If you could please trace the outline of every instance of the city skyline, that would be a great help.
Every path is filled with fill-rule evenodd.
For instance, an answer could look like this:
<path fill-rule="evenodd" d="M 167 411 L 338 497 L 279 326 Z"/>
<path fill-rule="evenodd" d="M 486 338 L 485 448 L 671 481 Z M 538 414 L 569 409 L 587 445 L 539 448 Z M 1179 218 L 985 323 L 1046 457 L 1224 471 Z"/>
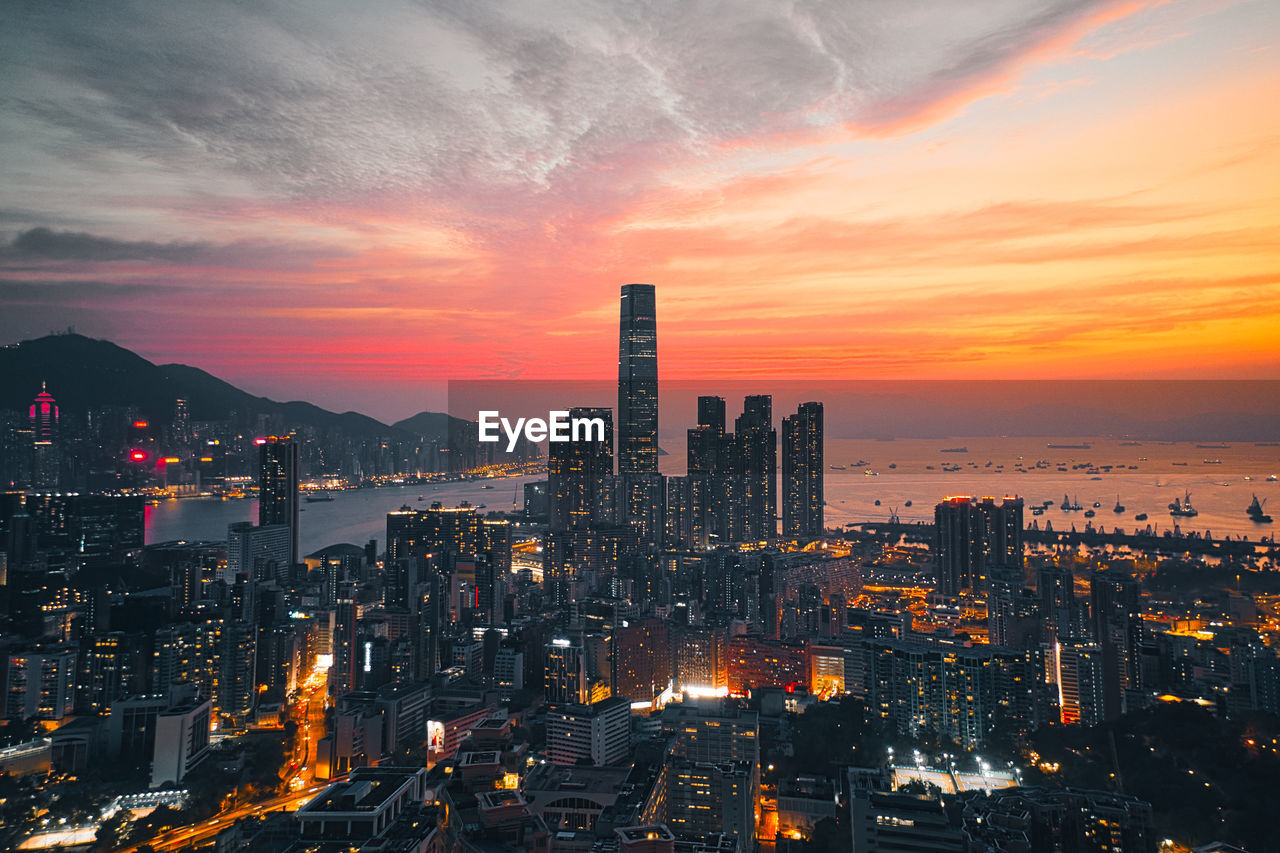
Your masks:
<path fill-rule="evenodd" d="M 379 400 L 453 377 L 605 378 L 616 281 L 657 281 L 664 326 L 664 379 L 734 378 L 766 352 L 776 375 L 795 378 L 1108 377 L 1270 378 L 1276 374 L 1275 189 L 1274 111 L 1266 108 L 1280 62 L 1268 41 L 1279 13 L 1265 3 L 1049 3 L 948 7 L 931 16 L 743 7 L 732 27 L 704 5 L 621 13 L 577 8 L 540 20 L 536 10 L 442 11 L 395 5 L 323 13 L 171 7 L 157 14 L 127 7 L 105 22 L 68 8 L 25 10 L 4 30 L 6 95 L 0 178 L 9 192 L 0 207 L 0 340 L 15 341 L 67 326 L 116 341 L 158 361 L 196 362 L 257 393 L 285 398 L 287 388 L 328 407 L 379 411 Z"/>

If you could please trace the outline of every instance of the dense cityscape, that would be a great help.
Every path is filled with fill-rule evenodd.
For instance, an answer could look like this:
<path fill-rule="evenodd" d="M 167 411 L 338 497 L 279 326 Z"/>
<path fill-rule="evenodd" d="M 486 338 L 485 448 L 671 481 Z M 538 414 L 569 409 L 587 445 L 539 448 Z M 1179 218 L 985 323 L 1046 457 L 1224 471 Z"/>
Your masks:
<path fill-rule="evenodd" d="M 728 853 L 896 850 L 996 853 L 1274 849 L 1280 680 L 1274 540 L 1111 533 L 1042 531 L 1023 497 L 936 495 L 932 524 L 829 524 L 824 477 L 842 467 L 826 456 L 823 401 L 805 401 L 776 421 L 770 394 L 748 395 L 731 421 L 730 400 L 702 395 L 687 433 L 684 475 L 660 474 L 657 302 L 653 284 L 621 287 L 617 407 L 563 405 L 573 416 L 604 420 L 604 439 L 520 445 L 511 453 L 473 441 L 475 426 L 439 420 L 434 436 L 371 439 L 292 425 L 278 414 L 197 420 L 181 398 L 154 412 L 130 405 L 76 411 L 59 404 L 56 386 L 33 387 L 28 410 L 6 414 L 0 456 L 8 491 L 0 495 L 1 691 L 0 828 L 6 849 L 335 851 Z M 425 493 L 385 517 L 385 538 L 300 551 L 301 511 L 393 482 L 417 484 Z M 145 516 L 158 501 L 252 499 L 258 521 L 230 523 L 223 541 L 145 541 Z M 437 484 L 538 473 L 509 512 L 427 498 Z"/>

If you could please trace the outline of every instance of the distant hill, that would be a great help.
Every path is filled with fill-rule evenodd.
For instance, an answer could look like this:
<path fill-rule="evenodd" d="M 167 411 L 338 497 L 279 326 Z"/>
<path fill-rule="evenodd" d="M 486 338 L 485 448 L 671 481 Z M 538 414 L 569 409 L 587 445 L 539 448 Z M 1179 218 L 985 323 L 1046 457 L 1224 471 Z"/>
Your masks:
<path fill-rule="evenodd" d="M 444 438 L 446 421 L 464 422 L 439 413 L 425 412 L 391 426 L 357 412 L 334 413 L 304 401 L 280 402 L 248 393 L 200 369 L 182 364 L 155 364 L 111 342 L 73 334 L 57 334 L 0 348 L 0 409 L 24 410 L 45 381 L 62 408 L 73 411 L 109 406 L 136 406 L 144 416 L 161 425 L 171 420 L 175 399 L 184 398 L 192 420 L 228 420 L 233 412 L 252 418 L 261 415 L 275 417 L 290 427 L 309 426 L 318 429 L 336 429 L 351 437 L 401 437 L 420 436 Z"/>

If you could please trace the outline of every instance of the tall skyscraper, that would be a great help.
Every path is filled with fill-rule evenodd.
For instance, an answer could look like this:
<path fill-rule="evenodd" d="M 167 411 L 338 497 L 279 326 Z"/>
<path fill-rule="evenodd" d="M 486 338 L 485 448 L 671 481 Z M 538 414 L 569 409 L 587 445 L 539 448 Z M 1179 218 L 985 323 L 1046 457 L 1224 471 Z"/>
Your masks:
<path fill-rule="evenodd" d="M 583 530 L 595 525 L 612 523 L 612 510 L 609 487 L 613 468 L 613 434 L 612 411 L 606 408 L 577 407 L 570 409 L 570 418 L 602 418 L 605 424 L 604 441 L 570 441 L 549 444 L 548 465 L 549 521 L 551 530 Z"/>
<path fill-rule="evenodd" d="M 990 496 L 979 500 L 969 496 L 952 496 L 935 506 L 935 555 L 937 563 L 936 590 L 945 595 L 954 596 L 967 591 L 985 592 L 991 571 L 997 568 L 1011 568 L 1021 572 L 1023 544 L 1023 501 L 1019 498 L 1006 498 L 999 505 Z"/>
<path fill-rule="evenodd" d="M 621 289 L 618 406 L 618 425 L 619 435 L 618 470 L 619 474 L 640 473 L 656 473 L 658 469 L 658 384 L 655 287 L 651 284 L 626 284 Z"/>
<path fill-rule="evenodd" d="M 725 438 L 729 451 L 727 455 L 732 484 L 726 495 L 730 503 L 729 538 L 733 541 L 771 540 L 777 537 L 777 498 L 776 491 L 777 469 L 777 433 L 772 424 L 772 400 L 770 395 L 753 395 L 745 398 L 743 413 L 735 421 L 735 435 Z"/>
<path fill-rule="evenodd" d="M 57 448 L 59 417 L 59 408 L 54 398 L 47 390 L 43 382 L 41 390 L 29 407 L 29 419 L 33 442 L 32 475 L 32 484 L 36 489 L 56 489 L 58 485 L 59 463 Z"/>
<path fill-rule="evenodd" d="M 298 561 L 299 502 L 298 497 L 299 465 L 298 445 L 291 438 L 271 436 L 260 447 L 258 484 L 259 488 L 259 526 L 282 524 L 290 527 L 290 543 L 289 560 L 291 566 Z"/>
<path fill-rule="evenodd" d="M 1122 715 L 1125 691 L 1140 687 L 1140 653 L 1143 637 L 1142 605 L 1140 584 L 1131 576 L 1113 569 L 1094 573 L 1090 580 L 1090 609 L 1094 641 L 1102 650 L 1104 718 L 1112 721 Z"/>
<path fill-rule="evenodd" d="M 796 414 L 783 418 L 783 534 L 788 537 L 814 539 L 822 536 L 824 527 L 824 442 L 823 405 L 819 402 L 801 403 Z"/>

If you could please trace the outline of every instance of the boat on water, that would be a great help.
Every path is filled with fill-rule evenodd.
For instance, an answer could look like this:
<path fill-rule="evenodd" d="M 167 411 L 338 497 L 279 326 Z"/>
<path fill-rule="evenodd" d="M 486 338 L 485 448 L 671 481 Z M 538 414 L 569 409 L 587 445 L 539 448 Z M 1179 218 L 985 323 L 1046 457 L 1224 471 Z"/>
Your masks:
<path fill-rule="evenodd" d="M 1113 513 L 1119 514 L 1123 513 L 1126 509 L 1124 505 L 1120 503 L 1119 495 L 1117 495 L 1116 503 L 1113 509 Z"/>
<path fill-rule="evenodd" d="M 1272 523 L 1272 517 L 1264 512 L 1265 500 L 1260 501 L 1256 494 L 1254 494 L 1252 502 L 1246 511 L 1252 521 L 1256 523 Z"/>
<path fill-rule="evenodd" d="M 1071 503 L 1069 498 L 1065 493 L 1063 499 L 1060 505 L 1060 509 L 1063 511 L 1071 511 Z"/>
<path fill-rule="evenodd" d="M 1046 509 L 1042 506 L 1032 506 L 1032 514 L 1036 516 L 1043 515 Z"/>
<path fill-rule="evenodd" d="M 1144 512 L 1145 513 L 1139 513 L 1134 516 L 1136 521 L 1146 521 L 1148 518 L 1148 514 Z"/>
<path fill-rule="evenodd" d="M 1084 511 L 1084 516 L 1087 518 L 1092 518 L 1096 516 L 1096 511 L 1092 509 Z"/>
<path fill-rule="evenodd" d="M 1276 474 L 1271 474 L 1273 475 L 1270 475 L 1266 478 L 1268 482 L 1276 482 L 1278 478 Z"/>
<path fill-rule="evenodd" d="M 333 495 L 327 491 L 318 491 L 306 495 L 304 499 L 307 503 L 324 502 L 329 502 L 334 500 Z"/>
<path fill-rule="evenodd" d="M 1174 517 L 1193 517 L 1198 516 L 1198 512 L 1191 503 L 1189 490 L 1181 501 L 1175 497 L 1174 501 L 1168 505 L 1170 511 L 1170 515 Z"/>
<path fill-rule="evenodd" d="M 479 487 L 482 489 L 493 489 L 494 487 L 493 485 L 489 484 L 484 484 Z"/>
<path fill-rule="evenodd" d="M 1086 443 L 1078 444 L 1054 444 L 1050 443 L 1045 446 L 1049 449 L 1091 449 L 1091 444 Z"/>
<path fill-rule="evenodd" d="M 836 465 L 831 465 L 830 468 L 832 470 L 846 470 L 846 466 Z"/>
<path fill-rule="evenodd" d="M 1073 511 L 1080 511 L 1083 507 L 1078 501 L 1078 495 L 1073 500 L 1070 509 Z"/>
<path fill-rule="evenodd" d="M 967 446 L 964 447 L 946 448 L 941 449 L 940 452 L 945 453 L 969 453 Z"/>

